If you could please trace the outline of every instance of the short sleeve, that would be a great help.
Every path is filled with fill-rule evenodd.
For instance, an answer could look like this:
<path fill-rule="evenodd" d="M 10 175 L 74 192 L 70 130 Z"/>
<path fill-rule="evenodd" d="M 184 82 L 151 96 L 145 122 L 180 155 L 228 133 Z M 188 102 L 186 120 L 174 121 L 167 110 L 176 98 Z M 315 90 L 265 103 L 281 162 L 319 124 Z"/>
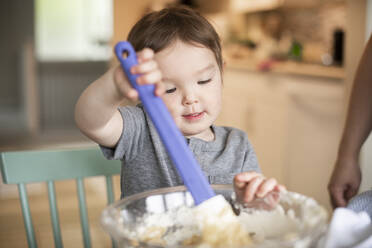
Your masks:
<path fill-rule="evenodd" d="M 252 145 L 251 144 L 247 138 L 246 143 L 247 147 L 246 148 L 246 154 L 244 160 L 242 171 L 242 172 L 247 171 L 255 171 L 261 173 L 260 167 L 259 166 L 257 157 Z"/>
<path fill-rule="evenodd" d="M 104 155 L 108 159 L 113 159 L 120 160 L 129 161 L 135 158 L 142 150 L 146 135 L 149 135 L 146 126 L 145 113 L 141 107 L 126 106 L 124 107 L 119 107 L 118 110 L 120 111 L 123 121 L 123 130 L 118 142 L 116 146 L 112 148 L 105 147 L 100 145 L 100 147 Z"/>

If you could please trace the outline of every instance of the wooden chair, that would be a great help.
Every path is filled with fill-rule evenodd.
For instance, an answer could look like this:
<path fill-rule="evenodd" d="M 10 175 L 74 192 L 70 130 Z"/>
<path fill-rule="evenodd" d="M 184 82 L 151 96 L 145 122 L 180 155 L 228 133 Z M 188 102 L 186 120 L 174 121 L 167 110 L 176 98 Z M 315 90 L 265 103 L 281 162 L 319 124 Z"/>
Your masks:
<path fill-rule="evenodd" d="M 99 176 L 101 175 L 106 177 L 106 183 L 108 203 L 112 203 L 114 199 L 112 185 L 112 175 L 120 173 L 120 161 L 105 160 L 100 150 L 98 148 L 92 148 L 61 150 L 48 150 L 4 152 L 1 153 L 0 167 L 4 184 L 17 184 L 26 232 L 28 245 L 32 248 L 37 247 L 30 211 L 26 189 L 26 184 L 33 182 L 46 182 L 48 190 L 49 201 L 53 232 L 55 247 L 63 247 L 56 200 L 54 181 L 59 180 L 76 179 L 80 214 L 80 219 L 83 236 L 84 247 L 91 247 L 91 240 L 90 236 L 83 179 L 87 177 Z"/>

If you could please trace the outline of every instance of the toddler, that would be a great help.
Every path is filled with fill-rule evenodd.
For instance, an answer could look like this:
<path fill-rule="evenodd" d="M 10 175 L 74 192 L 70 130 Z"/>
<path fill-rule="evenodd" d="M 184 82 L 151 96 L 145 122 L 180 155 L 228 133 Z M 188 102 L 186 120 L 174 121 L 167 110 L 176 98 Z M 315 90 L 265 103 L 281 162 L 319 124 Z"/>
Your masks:
<path fill-rule="evenodd" d="M 128 36 L 128 40 L 137 52 L 138 65 L 131 67 L 131 73 L 140 75 L 137 79 L 138 84 L 155 84 L 155 94 L 161 97 L 200 165 L 210 184 L 233 184 L 237 198 L 241 202 L 249 202 L 255 197 L 264 197 L 268 192 L 281 190 L 285 187 L 278 184 L 274 178 L 267 179 L 261 175 L 255 153 L 245 133 L 237 129 L 229 127 L 221 127 L 213 125 L 221 110 L 223 61 L 221 53 L 220 39 L 211 24 L 203 17 L 193 10 L 185 7 L 172 7 L 146 15 L 134 25 Z M 121 185 L 121 197 L 157 188 L 183 185 L 182 181 L 168 156 L 153 124 L 141 105 L 133 106 L 121 106 L 123 99 L 138 100 L 138 92 L 131 86 L 119 65 L 107 72 L 88 87 L 81 95 L 76 105 L 75 117 L 78 128 L 88 137 L 99 144 L 105 157 L 109 159 L 118 159 L 122 160 Z"/>

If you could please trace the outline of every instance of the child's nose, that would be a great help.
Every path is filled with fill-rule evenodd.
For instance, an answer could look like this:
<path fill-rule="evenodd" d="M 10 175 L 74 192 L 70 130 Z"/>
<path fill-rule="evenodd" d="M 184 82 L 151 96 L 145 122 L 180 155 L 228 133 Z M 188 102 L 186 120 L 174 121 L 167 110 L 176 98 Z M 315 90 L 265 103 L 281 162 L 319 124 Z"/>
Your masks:
<path fill-rule="evenodd" d="M 183 104 L 186 105 L 191 105 L 197 103 L 198 101 L 197 97 L 193 94 L 190 93 L 190 94 L 185 95 L 184 97 Z"/>

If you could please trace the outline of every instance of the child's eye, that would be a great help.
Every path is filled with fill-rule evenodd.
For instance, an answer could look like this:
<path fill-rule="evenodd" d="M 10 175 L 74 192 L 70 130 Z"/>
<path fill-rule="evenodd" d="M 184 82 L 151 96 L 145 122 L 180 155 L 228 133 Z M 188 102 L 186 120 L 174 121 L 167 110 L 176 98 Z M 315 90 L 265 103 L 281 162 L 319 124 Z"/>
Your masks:
<path fill-rule="evenodd" d="M 207 79 L 209 80 L 198 81 L 198 84 L 206 84 L 210 82 L 211 80 L 212 79 Z"/>
<path fill-rule="evenodd" d="M 173 88 L 165 91 L 167 94 L 172 93 L 176 91 L 176 88 Z"/>

